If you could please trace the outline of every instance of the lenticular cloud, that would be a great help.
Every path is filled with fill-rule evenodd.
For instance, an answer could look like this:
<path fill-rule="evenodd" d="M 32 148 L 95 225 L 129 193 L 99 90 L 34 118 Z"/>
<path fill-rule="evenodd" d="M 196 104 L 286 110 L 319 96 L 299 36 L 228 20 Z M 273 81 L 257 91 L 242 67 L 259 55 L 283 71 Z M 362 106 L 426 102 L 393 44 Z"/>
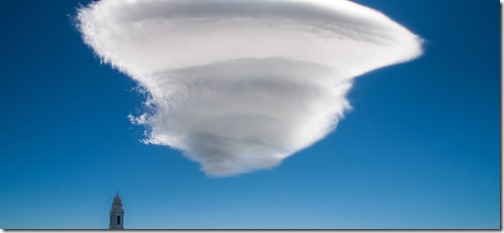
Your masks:
<path fill-rule="evenodd" d="M 145 103 L 145 113 L 138 116 L 131 116 L 131 121 L 146 126 L 147 138 L 143 141 L 181 150 L 189 158 L 200 163 L 204 172 L 213 176 L 224 176 L 277 166 L 285 158 L 323 138 L 334 129 L 350 106 L 345 97 L 351 87 L 353 78 L 378 68 L 410 60 L 421 54 L 421 39 L 379 12 L 345 0 L 100 0 L 80 9 L 77 16 L 79 28 L 85 41 L 103 61 L 133 78 L 149 95 Z"/>

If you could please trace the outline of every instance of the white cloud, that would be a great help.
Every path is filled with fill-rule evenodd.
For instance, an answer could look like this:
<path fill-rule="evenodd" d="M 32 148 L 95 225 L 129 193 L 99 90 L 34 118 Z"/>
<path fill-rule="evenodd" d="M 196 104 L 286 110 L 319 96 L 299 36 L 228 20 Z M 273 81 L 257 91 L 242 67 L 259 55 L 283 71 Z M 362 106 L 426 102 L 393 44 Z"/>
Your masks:
<path fill-rule="evenodd" d="M 378 68 L 410 60 L 421 54 L 421 39 L 377 11 L 343 0 L 105 0 L 101 0 L 79 10 L 77 18 L 85 41 L 103 61 L 126 73 L 148 91 L 150 97 L 146 101 L 146 113 L 131 120 L 148 128 L 147 142 L 182 150 L 187 157 L 200 163 L 204 172 L 214 176 L 232 175 L 275 166 L 285 158 L 321 139 L 334 129 L 350 106 L 345 98 L 354 77 Z"/>

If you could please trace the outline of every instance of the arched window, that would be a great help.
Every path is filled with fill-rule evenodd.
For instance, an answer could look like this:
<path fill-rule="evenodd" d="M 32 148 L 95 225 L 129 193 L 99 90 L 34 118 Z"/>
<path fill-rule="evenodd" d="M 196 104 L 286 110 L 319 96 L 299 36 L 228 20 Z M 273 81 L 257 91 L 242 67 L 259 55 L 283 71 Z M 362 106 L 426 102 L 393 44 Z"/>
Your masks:
<path fill-rule="evenodd" d="M 117 216 L 117 225 L 120 225 L 121 223 L 120 224 L 121 220 L 121 216 Z"/>

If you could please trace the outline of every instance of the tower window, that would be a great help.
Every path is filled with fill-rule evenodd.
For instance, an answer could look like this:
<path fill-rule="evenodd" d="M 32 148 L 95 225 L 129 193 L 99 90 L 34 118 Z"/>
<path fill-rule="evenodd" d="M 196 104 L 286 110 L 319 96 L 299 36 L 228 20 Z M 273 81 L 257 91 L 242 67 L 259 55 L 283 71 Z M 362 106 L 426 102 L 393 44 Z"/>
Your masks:
<path fill-rule="evenodd" d="M 117 225 L 120 225 L 121 223 L 120 224 L 121 220 L 121 216 L 117 216 Z"/>

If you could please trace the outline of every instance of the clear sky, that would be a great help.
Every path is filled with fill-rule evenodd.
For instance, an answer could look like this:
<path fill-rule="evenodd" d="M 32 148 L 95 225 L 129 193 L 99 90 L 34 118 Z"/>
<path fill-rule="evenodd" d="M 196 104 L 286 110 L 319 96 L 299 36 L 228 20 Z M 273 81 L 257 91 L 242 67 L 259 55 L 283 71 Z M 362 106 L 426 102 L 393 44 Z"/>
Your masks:
<path fill-rule="evenodd" d="M 0 5 L 2 32 L 0 39 L 0 142 L 0 228 L 108 228 L 108 212 L 117 189 L 125 207 L 125 227 L 130 229 L 175 228 L 494 228 L 500 227 L 500 84 L 499 7 L 496 2 L 447 0 L 433 1 L 360 0 L 356 2 L 379 10 L 425 39 L 423 56 L 411 62 L 381 69 L 359 77 L 348 95 L 353 108 L 330 136 L 289 158 L 276 168 L 227 178 L 210 178 L 200 171 L 199 165 L 181 156 L 179 152 L 165 147 L 142 144 L 143 127 L 131 125 L 127 115 L 139 113 L 143 98 L 134 89 L 136 84 L 124 75 L 103 64 L 83 42 L 72 20 L 79 4 L 86 5 L 89 1 L 77 0 L 55 1 L 26 0 L 22 1 L 3 1 Z"/>

